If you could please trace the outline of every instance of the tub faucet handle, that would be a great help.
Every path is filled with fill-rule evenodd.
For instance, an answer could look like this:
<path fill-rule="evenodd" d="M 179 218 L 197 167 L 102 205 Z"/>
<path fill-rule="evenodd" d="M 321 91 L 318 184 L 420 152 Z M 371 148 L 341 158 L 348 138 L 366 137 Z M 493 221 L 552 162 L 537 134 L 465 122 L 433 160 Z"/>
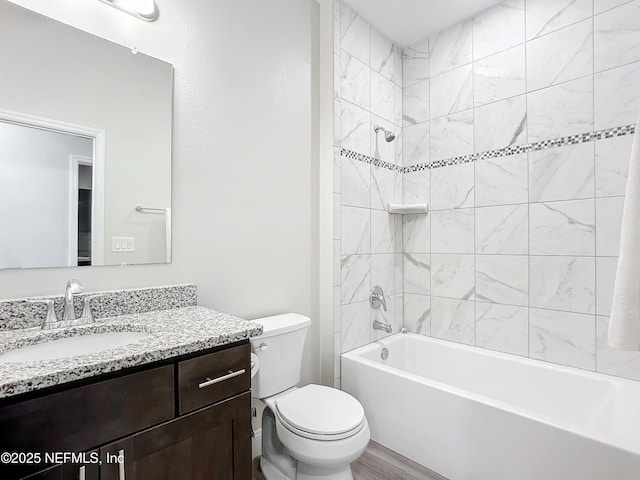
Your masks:
<path fill-rule="evenodd" d="M 369 296 L 370 306 L 374 309 L 379 309 L 381 305 L 384 311 L 387 312 L 386 302 L 383 291 L 381 287 L 376 285 L 372 289 Z"/>

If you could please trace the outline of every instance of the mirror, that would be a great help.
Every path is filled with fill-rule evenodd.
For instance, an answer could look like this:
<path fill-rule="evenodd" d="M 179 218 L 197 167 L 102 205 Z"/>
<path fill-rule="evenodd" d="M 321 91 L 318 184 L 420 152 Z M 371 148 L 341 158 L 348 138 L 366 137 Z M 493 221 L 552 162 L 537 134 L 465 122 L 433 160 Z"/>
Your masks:
<path fill-rule="evenodd" d="M 0 78 L 0 268 L 17 268 L 164 263 L 171 262 L 171 144 L 173 69 L 171 65 L 61 23 L 4 0 L 0 0 L 0 57 L 3 66 Z"/>

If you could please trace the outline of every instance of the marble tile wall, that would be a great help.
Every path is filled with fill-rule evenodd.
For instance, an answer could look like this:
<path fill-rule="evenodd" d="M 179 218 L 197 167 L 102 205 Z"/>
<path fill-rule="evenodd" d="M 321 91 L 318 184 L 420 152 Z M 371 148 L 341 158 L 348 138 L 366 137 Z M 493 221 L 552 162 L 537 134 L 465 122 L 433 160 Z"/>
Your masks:
<path fill-rule="evenodd" d="M 632 134 L 549 149 L 406 173 L 402 174 L 403 201 L 430 203 L 429 215 L 403 217 L 401 238 L 404 327 L 422 334 L 541 360 L 640 380 L 640 354 L 609 349 L 606 339 Z M 403 51 L 403 141 L 402 164 L 406 167 L 497 149 L 634 124 L 640 109 L 640 0 L 510 0 Z"/>
<path fill-rule="evenodd" d="M 400 49 L 339 0 L 334 3 L 334 172 L 334 382 L 337 387 L 340 383 L 340 354 L 371 342 L 381 337 L 382 331 L 373 331 L 372 324 L 375 319 L 392 324 L 396 332 L 402 327 L 402 224 L 398 216 L 387 214 L 388 202 L 401 201 L 402 181 L 401 173 L 392 169 L 370 164 L 340 155 L 340 150 L 345 149 L 401 167 L 402 151 L 402 55 Z M 368 302 L 369 290 L 375 285 L 381 285 L 385 296 L 388 311 L 371 309 Z M 395 133 L 397 139 L 390 143 L 385 142 L 383 133 L 375 134 L 373 126 L 377 124 Z"/>

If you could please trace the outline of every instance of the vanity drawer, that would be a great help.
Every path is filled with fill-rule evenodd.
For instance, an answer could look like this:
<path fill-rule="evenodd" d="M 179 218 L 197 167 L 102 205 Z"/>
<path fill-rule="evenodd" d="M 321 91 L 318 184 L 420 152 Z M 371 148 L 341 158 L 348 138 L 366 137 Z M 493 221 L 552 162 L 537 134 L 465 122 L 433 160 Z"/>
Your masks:
<path fill-rule="evenodd" d="M 117 438 L 125 436 L 173 418 L 175 413 L 174 392 L 174 365 L 169 365 L 92 384 L 52 394 L 0 408 L 0 451 L 19 452 L 74 452 L 81 452 Z M 14 466 L 0 465 L 0 478 L 16 478 L 44 467 L 40 465 L 18 465 Z"/>
<path fill-rule="evenodd" d="M 246 344 L 179 362 L 178 367 L 179 413 L 183 414 L 249 390 L 251 382 L 250 373 L 250 345 Z"/>

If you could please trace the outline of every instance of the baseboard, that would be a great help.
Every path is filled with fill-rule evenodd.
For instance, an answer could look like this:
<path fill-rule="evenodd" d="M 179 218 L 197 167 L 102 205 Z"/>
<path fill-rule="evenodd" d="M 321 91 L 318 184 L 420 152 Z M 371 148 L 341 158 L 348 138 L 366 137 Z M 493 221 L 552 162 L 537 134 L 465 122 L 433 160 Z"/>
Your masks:
<path fill-rule="evenodd" d="M 255 458 L 261 455 L 261 447 L 262 433 L 262 429 L 256 429 L 258 430 L 254 430 L 254 437 L 252 440 L 252 458 Z"/>

